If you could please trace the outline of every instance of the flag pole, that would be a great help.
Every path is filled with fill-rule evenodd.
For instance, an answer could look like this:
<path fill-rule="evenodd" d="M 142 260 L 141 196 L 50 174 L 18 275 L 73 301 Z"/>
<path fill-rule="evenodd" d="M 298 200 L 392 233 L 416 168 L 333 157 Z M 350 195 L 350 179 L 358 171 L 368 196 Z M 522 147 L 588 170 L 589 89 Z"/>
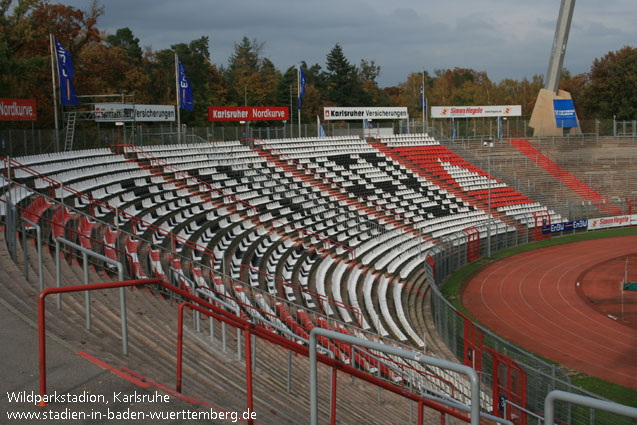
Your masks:
<path fill-rule="evenodd" d="M 53 99 L 54 118 L 55 126 L 55 145 L 56 151 L 59 150 L 59 131 L 58 122 L 57 99 L 56 93 L 55 72 L 55 65 L 57 62 L 57 55 L 55 55 L 55 51 L 52 33 L 50 33 L 50 42 L 51 64 L 52 79 Z"/>
<path fill-rule="evenodd" d="M 178 61 L 178 57 L 176 52 L 175 54 L 175 69 L 176 91 L 176 98 L 177 120 L 177 139 L 178 137 L 177 143 L 181 145 L 181 132 L 180 109 L 180 91 L 179 78 Z"/>
<path fill-rule="evenodd" d="M 298 106 L 298 99 L 300 95 L 300 72 L 301 66 L 299 62 L 297 70 L 297 107 L 298 121 L 298 125 L 299 139 L 301 136 L 301 111 Z"/>
<path fill-rule="evenodd" d="M 425 77 L 425 72 L 423 69 L 422 78 L 422 85 L 421 104 L 422 109 L 423 127 L 423 133 L 427 132 L 426 131 L 425 110 L 424 93 Z"/>
<path fill-rule="evenodd" d="M 425 119 L 427 131 L 428 131 L 428 100 L 426 97 L 425 102 Z"/>

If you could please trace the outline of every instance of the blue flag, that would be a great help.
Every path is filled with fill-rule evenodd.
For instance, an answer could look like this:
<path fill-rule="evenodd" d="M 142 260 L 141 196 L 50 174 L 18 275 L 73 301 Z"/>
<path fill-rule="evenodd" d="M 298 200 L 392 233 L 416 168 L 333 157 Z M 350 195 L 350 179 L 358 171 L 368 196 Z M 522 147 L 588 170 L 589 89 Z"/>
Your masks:
<path fill-rule="evenodd" d="M 455 121 L 453 117 L 452 118 L 452 139 L 455 139 L 456 137 L 456 132 Z"/>
<path fill-rule="evenodd" d="M 425 108 L 424 91 L 424 85 L 421 85 L 420 95 L 420 99 L 421 105 L 423 109 Z"/>
<path fill-rule="evenodd" d="M 498 133 L 498 137 L 501 138 L 503 137 L 503 130 L 502 121 L 500 116 L 497 117 Z"/>
<path fill-rule="evenodd" d="M 191 84 L 187 76 L 184 68 L 180 60 L 178 58 L 178 79 L 180 94 L 179 92 L 180 104 L 180 108 L 193 111 L 194 107 L 194 104 Z"/>
<path fill-rule="evenodd" d="M 73 84 L 74 72 L 74 65 L 70 55 L 58 41 L 54 38 L 57 60 L 60 91 L 60 103 L 63 105 L 78 105 L 80 102 L 78 98 Z"/>
<path fill-rule="evenodd" d="M 304 94 L 305 90 L 305 76 L 302 68 L 300 67 L 299 66 L 300 74 L 300 83 L 299 94 L 297 104 L 298 109 L 301 110 L 302 108 L 302 98 Z"/>

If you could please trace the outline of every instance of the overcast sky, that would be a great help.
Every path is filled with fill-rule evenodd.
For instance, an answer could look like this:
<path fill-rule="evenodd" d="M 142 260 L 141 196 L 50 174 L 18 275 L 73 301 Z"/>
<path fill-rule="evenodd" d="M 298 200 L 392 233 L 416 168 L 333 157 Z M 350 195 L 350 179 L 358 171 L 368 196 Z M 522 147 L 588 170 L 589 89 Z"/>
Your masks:
<path fill-rule="evenodd" d="M 97 26 L 113 34 L 118 28 L 129 27 L 140 40 L 140 45 L 160 49 L 205 36 L 209 37 L 212 63 L 226 65 L 236 43 L 245 36 L 265 43 L 263 55 L 269 58 L 281 72 L 301 60 L 325 67 L 325 56 L 339 42 L 349 62 L 358 65 L 361 59 L 373 60 L 382 68 L 378 83 L 383 87 L 403 82 L 411 72 L 459 67 L 464 67 L 487 72 L 492 80 L 499 81 L 504 78 L 520 79 L 546 73 L 560 0 L 449 0 L 443 1 L 401 0 L 104 0 L 105 12 Z M 593 60 L 627 45 L 637 46 L 637 0 L 577 0 L 564 65 L 573 74 L 589 71 Z M 61 0 L 65 4 L 85 9 L 90 0 Z"/>

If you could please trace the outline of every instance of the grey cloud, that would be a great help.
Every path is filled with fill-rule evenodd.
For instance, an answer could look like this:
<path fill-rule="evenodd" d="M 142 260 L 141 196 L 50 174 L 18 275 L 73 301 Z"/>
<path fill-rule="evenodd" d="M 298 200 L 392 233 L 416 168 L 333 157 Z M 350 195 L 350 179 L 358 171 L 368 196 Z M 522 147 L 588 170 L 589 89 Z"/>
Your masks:
<path fill-rule="evenodd" d="M 439 68 L 466 67 L 487 72 L 491 79 L 531 77 L 546 70 L 559 6 L 556 0 L 512 1 L 492 0 L 453 0 L 446 2 L 424 2 L 420 0 L 395 0 L 391 2 L 376 0 L 237 0 L 233 1 L 207 0 L 104 0 L 106 11 L 98 26 L 112 33 L 122 27 L 130 27 L 143 45 L 159 49 L 204 36 L 210 37 L 213 63 L 225 65 L 236 44 L 244 35 L 266 43 L 264 54 L 282 71 L 301 60 L 324 65 L 326 55 L 336 43 L 341 44 L 347 57 L 356 65 L 362 58 L 375 60 L 382 70 L 379 81 L 382 86 L 393 85 L 405 80 L 409 73 Z M 588 71 L 594 59 L 637 40 L 637 28 L 632 21 L 637 14 L 637 3 L 633 0 L 577 0 L 564 64 L 575 74 Z M 62 0 L 66 4 L 84 8 L 88 0 Z"/>

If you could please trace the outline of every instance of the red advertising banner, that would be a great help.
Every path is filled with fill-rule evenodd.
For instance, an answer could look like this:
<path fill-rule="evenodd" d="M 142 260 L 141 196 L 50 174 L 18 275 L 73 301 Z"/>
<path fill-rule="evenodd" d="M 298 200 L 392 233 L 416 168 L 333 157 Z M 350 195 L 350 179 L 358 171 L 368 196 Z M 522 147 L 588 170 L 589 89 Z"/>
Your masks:
<path fill-rule="evenodd" d="M 37 114 L 36 101 L 28 99 L 16 99 L 0 98 L 0 121 L 37 121 Z"/>
<path fill-rule="evenodd" d="M 209 121 L 249 121 L 272 120 L 289 120 L 289 111 L 288 107 L 258 106 L 260 107 L 209 107 Z"/>

